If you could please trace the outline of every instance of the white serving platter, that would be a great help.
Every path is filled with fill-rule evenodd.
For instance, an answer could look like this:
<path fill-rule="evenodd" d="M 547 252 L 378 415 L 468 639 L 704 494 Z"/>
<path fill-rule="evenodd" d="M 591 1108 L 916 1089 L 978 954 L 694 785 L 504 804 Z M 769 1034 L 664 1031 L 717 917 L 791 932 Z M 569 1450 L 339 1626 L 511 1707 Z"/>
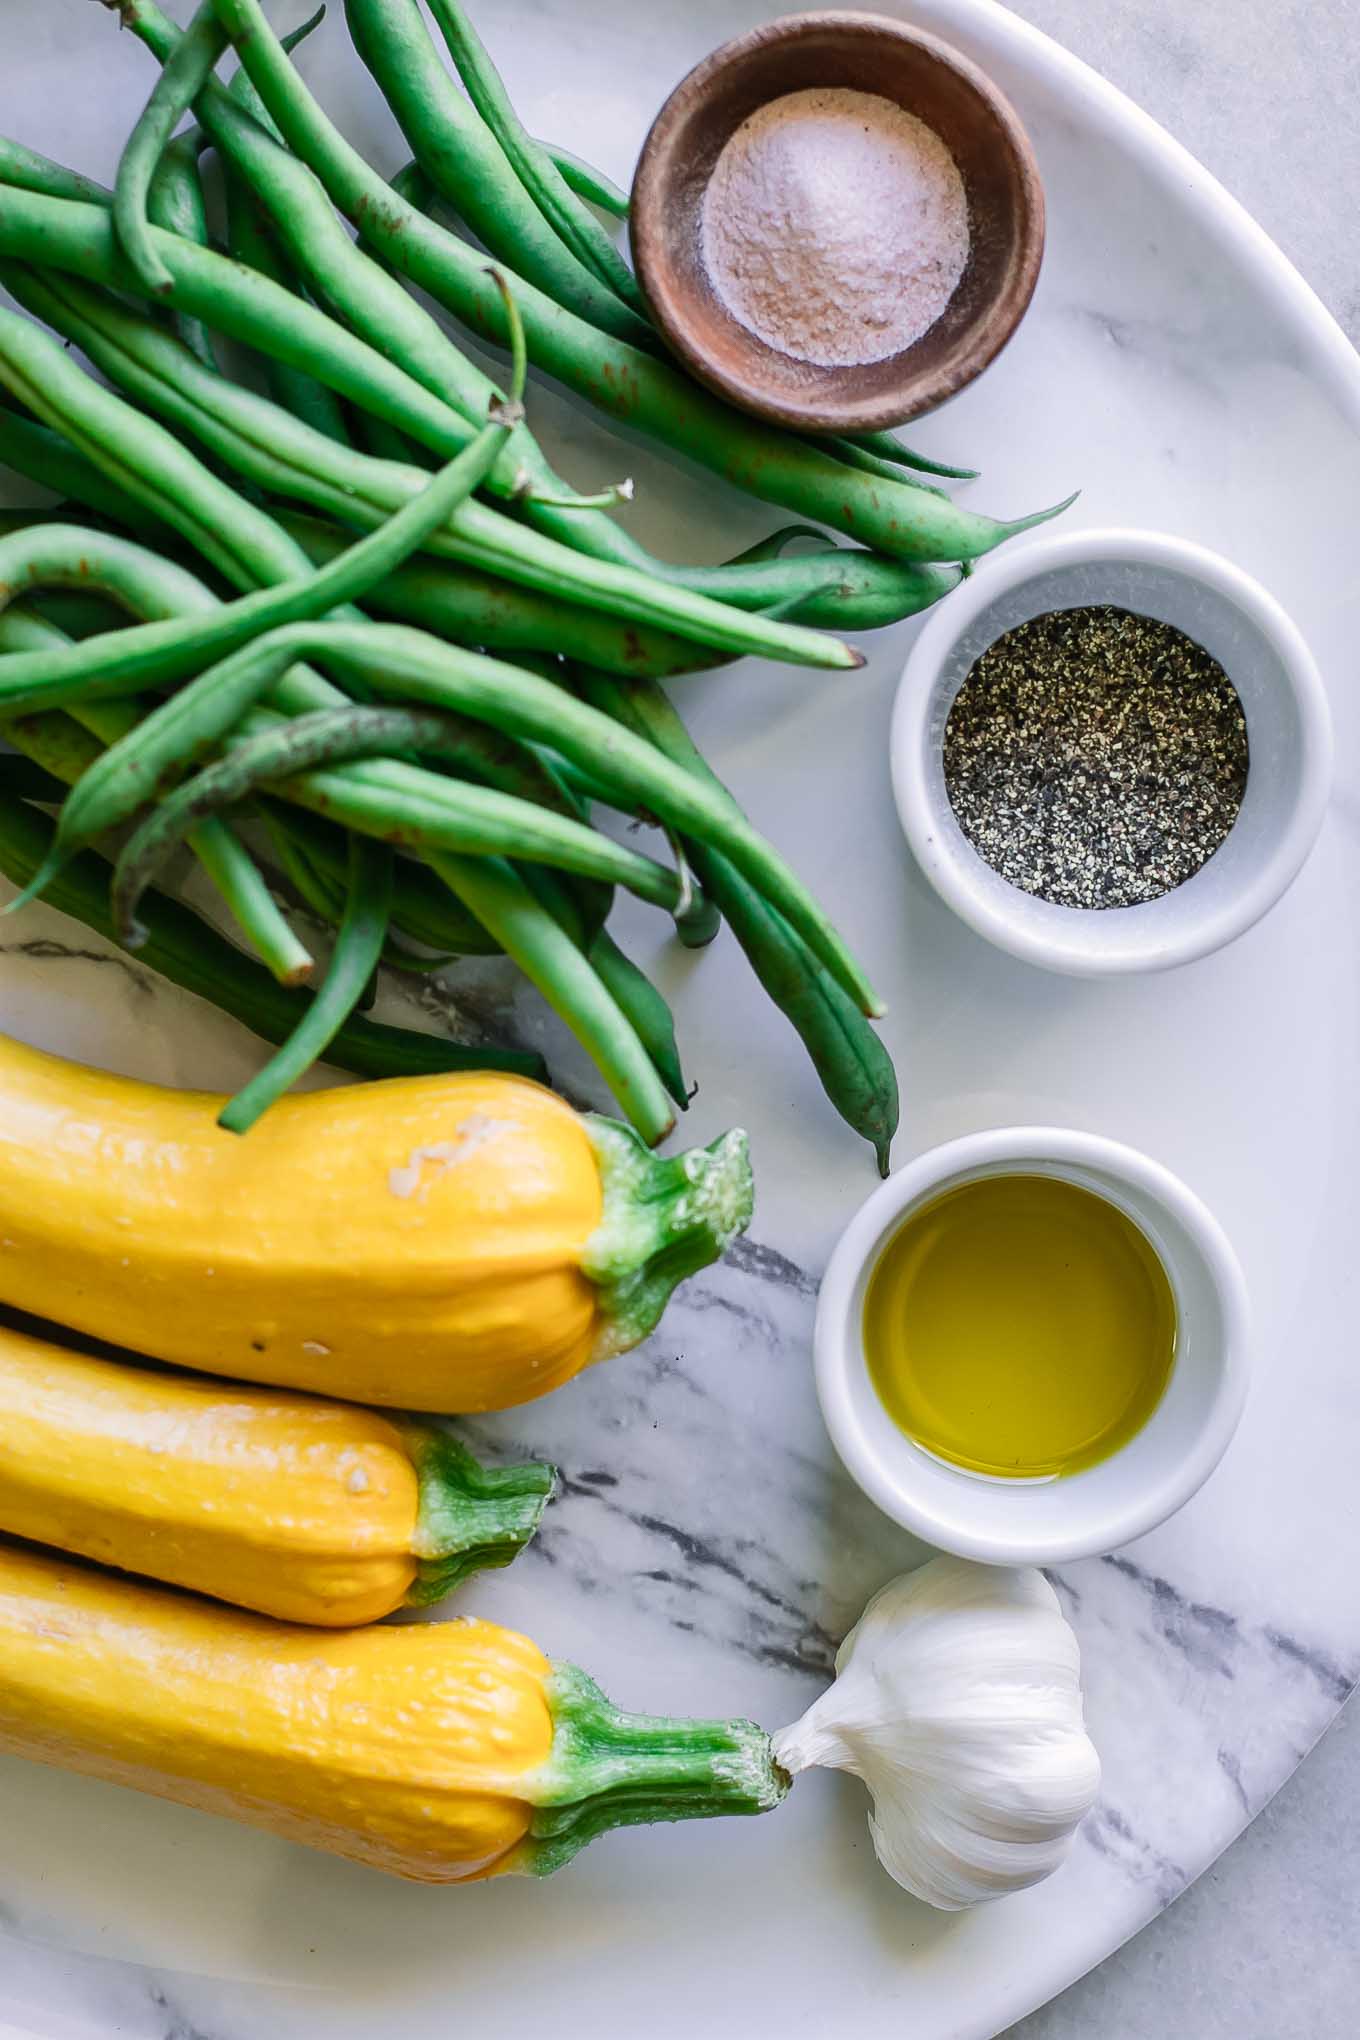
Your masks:
<path fill-rule="evenodd" d="M 987 0 L 922 0 L 899 11 L 962 46 L 1012 93 L 1035 139 L 1049 196 L 1050 248 L 1031 316 L 992 372 L 915 436 L 928 449 L 984 468 L 969 500 L 1008 514 L 1084 489 L 1067 524 L 1162 526 L 1227 553 L 1278 595 L 1309 637 L 1332 692 L 1339 788 L 1317 851 L 1282 906 L 1227 952 L 1168 977 L 1104 985 L 1048 977 L 1002 957 L 953 920 L 911 867 L 893 815 L 885 753 L 889 710 L 910 630 L 874 637 L 865 674 L 836 679 L 749 665 L 684 686 L 699 736 L 751 809 L 828 901 L 885 991 L 906 1104 L 899 1155 L 986 1125 L 1054 1121 L 1106 1132 L 1165 1160 L 1216 1209 L 1246 1263 L 1257 1327 L 1257 1385 L 1223 1468 L 1179 1519 L 1124 1554 L 1064 1569 L 1059 1582 L 1083 1642 L 1092 1728 L 1106 1761 L 1105 1794 L 1060 1876 L 1032 1894 L 962 1917 L 939 1917 L 906 1900 L 874 1865 L 855 1781 L 811 1779 L 771 1818 L 612 1835 L 546 1887 L 509 1880 L 462 1893 L 407 1887 L 190 1812 L 12 1760 L 0 1763 L 0 2020 L 27 2034 L 242 2040 L 433 2040 L 453 2032 L 649 2035 L 649 2040 L 983 2040 L 1065 1985 L 1167 1905 L 1239 1831 L 1308 1751 L 1360 1673 L 1360 1510 L 1353 1467 L 1360 1387 L 1355 1361 L 1360 762 L 1351 530 L 1360 482 L 1360 364 L 1279 251 L 1177 145 L 1098 77 Z M 800 1711 L 867 1590 L 918 1555 L 844 1481 L 816 1416 L 808 1354 L 815 1280 L 839 1228 L 873 1183 L 870 1160 L 826 1107 L 796 1044 L 726 941 L 704 957 L 661 956 L 698 1093 L 690 1137 L 748 1124 L 761 1188 L 754 1248 L 686 1291 L 652 1344 L 541 1404 L 481 1428 L 483 1442 L 547 1452 L 572 1476 L 541 1549 L 465 1599 L 589 1668 L 621 1704 L 660 1711 L 751 1714 L 773 1727 Z M 534 130 L 578 147 L 625 181 L 652 109 L 692 60 L 767 12 L 756 0 L 498 0 L 477 15 Z M 231 1083 L 254 1053 L 230 1024 L 115 959 L 69 922 L 39 908 L 0 929 L 0 1025 L 44 1045 L 176 1082 Z M 151 81 L 150 61 L 84 0 L 6 0 L 0 128 L 104 178 Z M 636 448 L 637 528 L 659 552 L 716 559 L 778 518 Z M 352 138 L 388 169 L 404 159 L 400 142 L 335 11 L 306 53 L 307 73 Z M 534 392 L 534 420 L 568 474 L 604 480 L 619 464 L 593 421 L 549 390 Z M 630 931 L 646 961 L 658 935 L 640 916 Z M 277 0 L 280 27 L 302 19 L 304 0 Z"/>

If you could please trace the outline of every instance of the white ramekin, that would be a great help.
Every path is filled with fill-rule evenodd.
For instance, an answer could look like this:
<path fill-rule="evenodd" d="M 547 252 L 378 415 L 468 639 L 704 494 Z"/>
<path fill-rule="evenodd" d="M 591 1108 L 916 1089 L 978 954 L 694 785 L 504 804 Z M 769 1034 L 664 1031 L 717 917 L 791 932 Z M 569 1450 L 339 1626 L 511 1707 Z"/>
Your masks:
<path fill-rule="evenodd" d="M 1318 669 L 1299 631 L 1271 595 L 1227 560 L 1187 541 L 1151 532 L 1104 529 L 1037 538 L 993 555 L 928 619 L 905 665 L 892 719 L 891 758 L 896 805 L 913 854 L 937 892 L 976 932 L 1031 964 L 1070 974 L 1091 976 L 1170 968 L 1210 953 L 1243 933 L 1279 900 L 1303 864 L 1320 828 L 1331 784 L 1331 719 Z M 942 745 L 949 709 L 975 659 L 1003 632 L 1046 611 L 1108 603 L 1178 626 L 1219 660 L 1243 702 L 1250 752 L 1248 781 L 1240 813 L 1226 841 L 1192 878 L 1159 899 L 1134 907 L 1086 911 L 1048 903 L 1009 884 L 972 848 L 953 814 L 944 781 Z"/>
<path fill-rule="evenodd" d="M 933 1149 L 898 1169 L 863 1205 L 836 1244 L 820 1291 L 814 1345 L 818 1395 L 830 1435 L 848 1472 L 878 1508 L 933 1546 L 986 1563 L 1056 1563 L 1113 1550 L 1155 1527 L 1188 1500 L 1218 1463 L 1240 1419 L 1247 1383 L 1247 1298 L 1239 1263 L 1222 1230 L 1200 1200 L 1168 1170 L 1134 1150 L 1095 1134 L 1050 1126 L 977 1132 Z M 1003 1172 L 1054 1174 L 1106 1197 L 1137 1223 L 1160 1254 L 1178 1309 L 1175 1360 L 1163 1400 L 1141 1431 L 1110 1458 L 1081 1472 L 1042 1482 L 994 1480 L 955 1469 L 917 1447 L 896 1427 L 879 1400 L 865 1364 L 861 1322 L 868 1279 L 882 1247 L 912 1209 L 963 1181 Z"/>

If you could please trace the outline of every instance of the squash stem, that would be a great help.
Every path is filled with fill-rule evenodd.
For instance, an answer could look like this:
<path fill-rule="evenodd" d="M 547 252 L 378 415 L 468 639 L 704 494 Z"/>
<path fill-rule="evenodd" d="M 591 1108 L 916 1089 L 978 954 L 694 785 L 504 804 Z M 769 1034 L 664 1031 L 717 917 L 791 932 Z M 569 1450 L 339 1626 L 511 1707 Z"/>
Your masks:
<path fill-rule="evenodd" d="M 596 1153 L 604 1195 L 604 1214 L 585 1247 L 580 1268 L 599 1290 L 598 1325 L 592 1362 L 635 1346 L 655 1328 L 674 1288 L 682 1280 L 719 1259 L 732 1239 L 748 1225 L 753 1211 L 753 1186 L 747 1135 L 735 1128 L 706 1147 L 671 1157 L 657 1156 L 623 1124 L 590 1114 L 584 1121 Z"/>
<path fill-rule="evenodd" d="M 534 1534 L 556 1484 L 556 1470 L 550 1465 L 533 1462 L 501 1468 L 486 1468 L 447 1431 L 410 1425 L 403 1434 L 420 1482 L 417 1523 L 412 1549 L 418 1561 L 417 1575 L 406 1597 L 408 1605 L 425 1606 L 437 1602 L 475 1571 L 509 1565 Z"/>
<path fill-rule="evenodd" d="M 517 1787 L 535 1808 L 528 1834 L 500 1869 L 539 1876 L 553 1873 L 596 1836 L 612 1828 L 644 1823 L 765 1812 L 779 1803 L 792 1781 L 774 1761 L 768 1736 L 756 1724 L 742 1720 L 694 1720 L 626 1713 L 612 1705 L 590 1678 L 574 1666 L 555 1663 L 545 1691 L 555 1727 L 548 1764 Z"/>

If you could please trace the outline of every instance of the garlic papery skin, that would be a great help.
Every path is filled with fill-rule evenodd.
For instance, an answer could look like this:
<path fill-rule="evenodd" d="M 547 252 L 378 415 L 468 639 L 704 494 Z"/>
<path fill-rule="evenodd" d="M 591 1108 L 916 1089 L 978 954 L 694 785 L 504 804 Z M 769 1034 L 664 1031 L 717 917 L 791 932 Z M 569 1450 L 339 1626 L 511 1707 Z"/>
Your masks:
<path fill-rule="evenodd" d="M 1101 1763 L 1084 1727 L 1078 1643 L 1052 1588 L 1036 1569 L 996 1568 L 941 1556 L 877 1592 L 837 1652 L 835 1682 L 797 1722 L 773 1736 L 775 1758 L 791 1774 L 819 1765 L 851 1771 L 866 1783 L 872 1800 L 870 1830 L 878 1861 L 901 1886 L 934 1907 L 954 1911 L 1026 1888 L 1051 1875 L 1067 1854 L 1074 1832 L 1098 1795 Z"/>

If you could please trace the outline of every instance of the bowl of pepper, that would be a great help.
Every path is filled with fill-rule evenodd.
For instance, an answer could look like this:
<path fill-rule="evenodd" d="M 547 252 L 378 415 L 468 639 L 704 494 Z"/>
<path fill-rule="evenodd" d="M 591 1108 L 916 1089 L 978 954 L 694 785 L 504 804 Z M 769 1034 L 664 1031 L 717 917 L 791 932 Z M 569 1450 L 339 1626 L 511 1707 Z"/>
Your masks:
<path fill-rule="evenodd" d="M 1301 868 L 1320 830 L 1331 782 L 1332 728 L 1323 682 L 1303 637 L 1273 596 L 1229 561 L 1195 544 L 1158 533 L 1108 529 L 1046 537 L 989 562 L 926 624 L 908 659 L 895 703 L 891 747 L 895 801 L 914 856 L 938 894 L 979 934 L 1031 964 L 1088 977 L 1172 968 L 1208 954 L 1243 934 L 1281 898 Z"/>

